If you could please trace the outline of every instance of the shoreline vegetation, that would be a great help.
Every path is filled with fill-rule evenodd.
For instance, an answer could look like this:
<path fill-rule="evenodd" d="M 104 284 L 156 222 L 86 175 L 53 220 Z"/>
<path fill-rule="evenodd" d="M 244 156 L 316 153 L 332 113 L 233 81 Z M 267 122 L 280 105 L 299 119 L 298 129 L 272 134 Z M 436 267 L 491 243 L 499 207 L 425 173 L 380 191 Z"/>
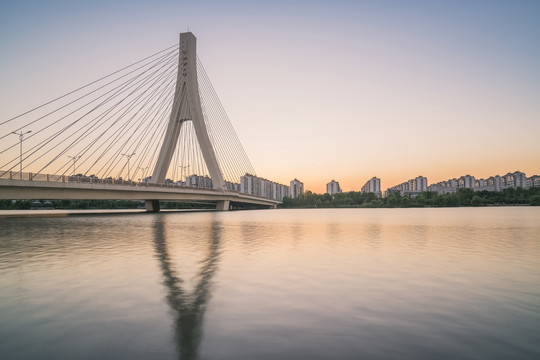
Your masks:
<path fill-rule="evenodd" d="M 458 189 L 455 193 L 439 194 L 435 192 L 423 192 L 417 196 L 401 195 L 399 191 L 394 191 L 384 198 L 378 198 L 374 193 L 350 192 L 345 192 L 332 195 L 328 194 L 318 194 L 308 191 L 294 199 L 285 196 L 283 203 L 283 208 L 399 208 L 422 207 L 454 207 L 526 205 L 540 206 L 540 188 L 525 189 L 521 188 L 509 188 L 502 191 L 475 191 L 471 189 Z"/>
<path fill-rule="evenodd" d="M 523 189 L 519 188 L 509 188 L 499 192 L 491 191 L 484 191 L 476 192 L 471 189 L 458 189 L 455 193 L 441 194 L 434 192 L 424 192 L 415 197 L 408 195 L 401 195 L 398 191 L 392 192 L 385 198 L 377 198 L 374 193 L 365 193 L 353 191 L 340 193 L 332 195 L 326 194 L 318 194 L 308 191 L 294 199 L 287 197 L 283 199 L 283 208 L 408 208 L 431 207 L 456 207 L 507 206 L 526 205 L 540 206 L 540 188 Z M 59 210 L 112 209 L 144 209 L 144 202 L 124 200 L 48 200 L 53 204 L 52 208 Z M 29 210 L 34 208 L 35 200 L 0 200 L 0 210 Z M 213 204 L 205 204 L 174 202 L 162 202 L 162 209 L 214 209 Z M 38 199 L 43 203 L 47 200 Z"/>
<path fill-rule="evenodd" d="M 145 205 L 144 202 L 128 200 L 46 200 L 53 205 L 50 208 L 57 210 L 85 210 L 134 209 L 143 209 Z M 6 200 L 0 200 L 0 210 L 31 210 L 36 209 L 35 204 L 36 200 L 20 200 L 16 201 Z M 164 202 L 160 205 L 162 209 L 213 209 L 216 207 L 211 204 L 183 203 L 184 202 Z M 46 201 L 45 200 L 39 199 L 42 204 Z"/>

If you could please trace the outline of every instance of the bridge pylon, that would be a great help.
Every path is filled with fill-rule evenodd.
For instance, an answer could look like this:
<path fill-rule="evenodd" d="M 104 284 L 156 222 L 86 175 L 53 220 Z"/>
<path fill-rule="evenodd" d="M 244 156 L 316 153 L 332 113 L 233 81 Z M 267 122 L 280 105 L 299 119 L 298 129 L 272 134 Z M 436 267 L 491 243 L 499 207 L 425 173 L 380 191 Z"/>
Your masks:
<path fill-rule="evenodd" d="M 177 145 L 182 125 L 187 121 L 192 121 L 196 136 L 205 162 L 211 178 L 214 189 L 226 190 L 226 186 L 214 149 L 210 140 L 204 119 L 201 103 L 197 74 L 196 37 L 190 32 L 180 33 L 178 74 L 171 114 L 164 140 L 150 183 L 160 183 L 164 181 Z M 159 210 L 159 203 L 155 200 L 146 200 L 147 211 L 155 212 Z M 226 210 L 222 205 L 218 203 L 218 208 Z"/>

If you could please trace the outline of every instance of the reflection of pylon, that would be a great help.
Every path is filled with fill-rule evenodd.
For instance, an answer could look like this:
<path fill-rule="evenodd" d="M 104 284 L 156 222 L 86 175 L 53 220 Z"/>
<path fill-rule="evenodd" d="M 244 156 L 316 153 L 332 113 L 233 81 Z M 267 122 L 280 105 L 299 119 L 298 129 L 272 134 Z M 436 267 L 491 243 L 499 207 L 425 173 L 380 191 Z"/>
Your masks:
<path fill-rule="evenodd" d="M 196 136 L 201 149 L 202 154 L 212 180 L 213 188 L 218 189 L 225 189 L 225 183 L 212 145 L 209 138 L 204 119 L 202 110 L 197 76 L 196 51 L 196 37 L 190 32 L 180 33 L 179 63 L 177 81 L 173 106 L 166 134 L 151 180 L 152 183 L 160 183 L 164 182 L 173 155 L 177 145 L 181 127 L 184 121 L 192 120 Z"/>
<path fill-rule="evenodd" d="M 185 291 L 182 286 L 182 279 L 175 270 L 167 248 L 166 229 L 162 218 L 158 218 L 154 224 L 154 241 L 156 253 L 162 272 L 163 282 L 167 289 L 167 302 L 175 315 L 175 322 L 176 340 L 181 359 L 197 359 L 199 346 L 202 339 L 205 312 L 211 297 L 211 289 L 212 279 L 218 269 L 220 250 L 221 228 L 218 222 L 214 222 L 211 227 L 211 233 L 209 237 L 209 253 L 202 263 L 202 267 L 197 276 L 199 280 L 191 294 Z"/>

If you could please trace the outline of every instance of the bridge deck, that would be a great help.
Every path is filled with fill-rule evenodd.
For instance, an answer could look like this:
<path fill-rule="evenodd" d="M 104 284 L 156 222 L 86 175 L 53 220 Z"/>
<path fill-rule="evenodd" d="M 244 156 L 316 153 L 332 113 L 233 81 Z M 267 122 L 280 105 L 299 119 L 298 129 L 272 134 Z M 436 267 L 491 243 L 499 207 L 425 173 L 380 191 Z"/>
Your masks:
<path fill-rule="evenodd" d="M 256 205 L 275 206 L 282 202 L 277 200 L 259 197 L 230 190 L 222 190 L 184 186 L 175 184 L 157 184 L 125 180 L 105 179 L 90 177 L 24 173 L 9 171 L 0 171 L 0 199 L 6 200 L 57 199 L 72 200 L 77 199 L 141 200 L 184 201 L 188 202 L 207 201 L 226 201 Z"/>

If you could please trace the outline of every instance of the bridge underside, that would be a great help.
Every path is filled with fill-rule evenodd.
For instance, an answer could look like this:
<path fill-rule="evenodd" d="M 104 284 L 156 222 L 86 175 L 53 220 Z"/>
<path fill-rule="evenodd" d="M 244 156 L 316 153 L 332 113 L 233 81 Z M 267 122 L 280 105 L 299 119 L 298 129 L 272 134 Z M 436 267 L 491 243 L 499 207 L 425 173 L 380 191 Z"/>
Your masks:
<path fill-rule="evenodd" d="M 86 184 L 56 183 L 33 182 L 22 180 L 0 180 L 0 200 L 34 200 L 38 199 L 59 200 L 131 200 L 146 201 L 148 211 L 159 211 L 159 201 L 170 201 L 192 203 L 216 203 L 216 210 L 228 210 L 230 204 L 238 205 L 274 208 L 280 203 L 278 201 L 256 197 L 241 193 L 225 191 L 219 191 L 208 189 L 196 189 L 188 188 L 184 189 L 161 187 L 148 187 L 140 184 L 132 185 Z"/>

